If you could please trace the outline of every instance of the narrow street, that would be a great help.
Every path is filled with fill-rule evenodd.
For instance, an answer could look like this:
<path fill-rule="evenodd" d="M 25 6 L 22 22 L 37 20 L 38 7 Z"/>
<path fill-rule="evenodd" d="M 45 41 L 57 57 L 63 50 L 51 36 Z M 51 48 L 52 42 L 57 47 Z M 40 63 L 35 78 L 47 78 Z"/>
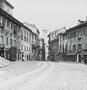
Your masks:
<path fill-rule="evenodd" d="M 65 62 L 53 63 L 55 62 L 22 62 L 21 64 L 19 63 L 12 65 L 11 66 L 0 69 L 0 90 L 87 90 L 87 65 L 81 64 L 82 63 Z M 19 66 L 20 64 L 20 68 Z M 32 67 L 33 65 L 33 69 Z"/>

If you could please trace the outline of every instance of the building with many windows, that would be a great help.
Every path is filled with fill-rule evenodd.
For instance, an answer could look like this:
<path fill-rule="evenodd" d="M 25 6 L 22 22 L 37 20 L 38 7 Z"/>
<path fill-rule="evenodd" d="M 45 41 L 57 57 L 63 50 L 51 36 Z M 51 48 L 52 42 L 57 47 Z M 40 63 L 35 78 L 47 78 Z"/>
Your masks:
<path fill-rule="evenodd" d="M 58 48 L 56 48 L 58 52 L 58 60 L 65 60 L 63 61 L 67 60 L 72 61 L 83 62 L 84 57 L 86 60 L 87 56 L 87 20 L 85 21 L 80 21 L 79 19 L 79 24 L 71 28 L 63 30 L 63 31 L 61 30 L 57 33 L 58 41 L 56 41 L 58 45 Z M 53 53 L 52 55 L 53 51 L 53 47 L 55 47 L 55 42 L 52 42 L 57 39 L 55 38 L 51 40 L 53 41 L 50 40 L 52 37 L 54 32 L 51 33 L 47 36 L 49 36 L 49 57 L 51 61 L 54 60 Z M 54 54 L 55 55 L 56 55 L 55 51 Z"/>
<path fill-rule="evenodd" d="M 32 46 L 31 42 L 32 38 L 31 39 L 32 32 L 29 28 L 24 25 L 21 29 L 21 48 L 22 56 L 22 60 L 31 60 Z"/>
<path fill-rule="evenodd" d="M 45 42 L 43 38 L 40 38 L 39 41 L 40 42 L 39 53 L 40 61 L 45 61 L 46 60 L 46 56 L 45 53 L 46 55 L 45 50 Z"/>
<path fill-rule="evenodd" d="M 72 58 L 70 58 L 75 60 L 73 61 L 79 61 L 80 63 L 83 59 L 84 58 L 86 57 L 87 59 L 87 21 L 79 21 L 80 23 L 78 25 L 71 28 L 67 30 L 67 55 L 71 57 L 72 55 Z"/>
<path fill-rule="evenodd" d="M 58 45 L 59 39 L 58 34 L 59 30 L 56 30 L 52 32 L 48 35 L 49 41 L 48 40 L 49 47 L 48 48 L 49 52 L 48 53 L 49 56 L 48 57 L 50 61 L 58 61 L 58 56 L 59 44 Z"/>
<path fill-rule="evenodd" d="M 14 54 L 16 55 L 13 55 L 14 59 L 15 59 L 19 60 L 20 58 L 20 37 L 21 31 L 20 33 L 21 29 L 22 23 L 6 12 L 1 9 L 0 10 L 0 48 L 1 52 L 0 50 L 0 56 L 2 56 L 8 59 L 11 59 L 12 57 L 12 55 L 9 56 L 9 54 L 12 54 L 10 49 L 13 48 L 11 49 L 16 52 Z"/>
<path fill-rule="evenodd" d="M 32 55 L 32 60 L 39 60 L 39 45 L 40 47 L 39 38 L 39 34 L 40 34 L 39 30 L 35 25 L 27 23 L 26 21 L 24 24 L 24 25 L 30 29 L 32 31 L 31 36 L 31 50 L 32 54 L 31 57 Z"/>
<path fill-rule="evenodd" d="M 37 27 L 36 26 L 31 24 L 25 23 L 24 24 L 22 23 L 11 15 L 13 15 L 12 11 L 13 12 L 14 7 L 6 0 L 0 0 L 0 56 L 1 56 L 7 59 L 15 61 L 16 60 L 32 60 L 30 59 L 38 60 L 39 52 L 39 35 L 40 33 Z"/>

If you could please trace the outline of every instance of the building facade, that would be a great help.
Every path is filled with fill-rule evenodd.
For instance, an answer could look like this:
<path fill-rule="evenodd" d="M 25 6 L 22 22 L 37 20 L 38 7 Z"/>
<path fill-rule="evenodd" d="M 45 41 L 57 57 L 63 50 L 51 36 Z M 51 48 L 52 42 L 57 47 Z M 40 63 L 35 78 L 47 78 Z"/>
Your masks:
<path fill-rule="evenodd" d="M 74 61 L 81 62 L 84 60 L 82 59 L 86 57 L 87 59 L 87 21 L 83 21 L 85 22 L 80 22 L 78 25 L 67 30 L 67 54 L 68 56 L 72 56 L 72 60 L 74 57 Z"/>
<path fill-rule="evenodd" d="M 19 60 L 24 60 L 22 59 L 26 60 L 30 60 L 32 52 L 31 45 L 32 47 L 31 41 L 31 37 L 32 35 L 31 30 L 18 20 L 12 16 L 13 9 L 14 7 L 6 0 L 0 0 L 0 56 L 1 56 L 9 60 L 14 60 L 12 61 Z"/>
<path fill-rule="evenodd" d="M 7 59 L 15 61 L 16 60 L 38 60 L 39 54 L 39 34 L 40 34 L 39 30 L 36 26 L 31 24 L 25 23 L 20 22 L 20 21 L 13 17 L 13 11 L 14 7 L 6 0 L 0 0 L 0 56 L 1 56 Z"/>
<path fill-rule="evenodd" d="M 40 43 L 39 52 L 40 61 L 45 61 L 46 60 L 45 49 L 45 42 L 43 38 L 41 38 L 39 39 Z"/>
<path fill-rule="evenodd" d="M 59 40 L 58 33 L 60 31 L 56 30 L 52 32 L 48 35 L 49 40 L 48 43 L 49 44 L 48 51 L 49 49 L 48 56 L 49 54 L 48 59 L 51 61 L 58 61 L 58 56 L 59 44 L 58 45 Z"/>
<path fill-rule="evenodd" d="M 65 32 L 63 29 L 63 31 L 61 30 L 59 31 L 57 37 L 58 35 L 58 42 L 57 40 L 58 46 L 57 50 L 58 54 L 58 60 L 62 60 L 65 61 L 69 60 L 67 61 L 83 62 L 84 58 L 86 59 L 87 57 L 87 20 L 85 21 L 79 21 L 79 24 L 78 25 L 68 29 L 65 29 Z M 56 56 L 56 53 L 52 51 L 54 50 L 53 47 L 55 47 L 55 42 L 52 42 L 57 39 L 52 40 L 54 39 L 51 40 L 53 41 L 49 41 L 49 57 L 50 59 L 51 57 L 54 58 L 52 55 L 54 54 L 52 54 L 53 52 Z M 49 40 L 53 37 L 51 37 L 52 35 L 53 34 L 49 34 Z M 54 60 L 53 58 L 52 60 Z"/>
<path fill-rule="evenodd" d="M 16 54 L 12 56 L 16 56 L 14 58 L 18 60 L 20 59 L 20 37 L 21 31 L 20 33 L 21 29 L 22 23 L 6 12 L 1 9 L 0 10 L 0 40 L 1 38 L 0 42 L 0 46 L 1 50 L 0 48 L 1 52 L 0 50 L 0 56 L 2 56 L 8 59 L 12 59 L 11 58 L 8 53 L 12 54 L 11 53 L 10 51 L 12 51 L 10 50 L 12 47 L 12 50 L 17 52 L 18 53 L 14 53 Z"/>
<path fill-rule="evenodd" d="M 32 60 L 39 60 L 39 46 L 40 48 L 39 35 L 40 33 L 38 28 L 33 24 L 30 24 L 26 22 L 23 24 L 26 26 L 32 31 L 31 36 L 31 50 L 32 48 L 31 52 L 32 50 L 32 54 L 31 57 L 32 55 Z"/>
<path fill-rule="evenodd" d="M 66 28 L 64 26 L 63 28 L 59 29 L 59 33 L 58 34 L 59 40 L 58 44 L 59 44 L 58 57 L 59 61 L 60 61 L 64 60 L 67 53 L 67 37 Z"/>
<path fill-rule="evenodd" d="M 31 46 L 31 38 L 32 32 L 29 28 L 24 25 L 21 29 L 21 48 L 22 56 L 22 60 L 27 60 L 25 61 L 30 60 L 31 60 L 32 47 Z"/>

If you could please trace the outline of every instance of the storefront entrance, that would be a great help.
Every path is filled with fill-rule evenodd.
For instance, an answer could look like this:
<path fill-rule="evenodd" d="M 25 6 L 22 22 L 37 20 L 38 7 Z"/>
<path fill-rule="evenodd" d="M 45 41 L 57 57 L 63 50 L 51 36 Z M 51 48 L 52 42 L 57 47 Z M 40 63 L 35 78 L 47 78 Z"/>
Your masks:
<path fill-rule="evenodd" d="M 81 62 L 82 60 L 82 55 L 81 54 L 77 54 L 77 62 Z"/>
<path fill-rule="evenodd" d="M 4 57 L 4 48 L 0 48 L 0 56 L 3 57 Z"/>

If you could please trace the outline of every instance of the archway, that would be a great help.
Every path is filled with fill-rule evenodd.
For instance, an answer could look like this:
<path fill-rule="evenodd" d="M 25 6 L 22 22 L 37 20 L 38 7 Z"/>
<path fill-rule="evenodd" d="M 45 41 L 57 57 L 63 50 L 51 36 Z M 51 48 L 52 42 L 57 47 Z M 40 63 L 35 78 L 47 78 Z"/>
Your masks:
<path fill-rule="evenodd" d="M 79 62 L 81 62 L 82 58 L 80 53 L 78 56 Z"/>

